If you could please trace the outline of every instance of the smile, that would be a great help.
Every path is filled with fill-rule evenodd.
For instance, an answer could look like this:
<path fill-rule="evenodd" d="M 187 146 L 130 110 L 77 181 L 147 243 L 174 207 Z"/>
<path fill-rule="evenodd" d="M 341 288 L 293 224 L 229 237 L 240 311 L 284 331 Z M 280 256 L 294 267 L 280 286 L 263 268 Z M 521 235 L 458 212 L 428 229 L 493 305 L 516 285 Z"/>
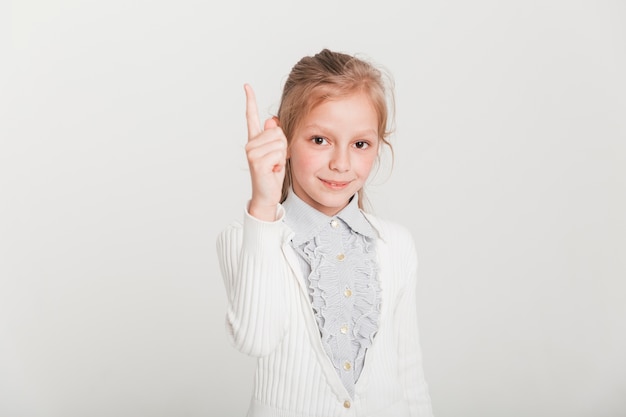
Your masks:
<path fill-rule="evenodd" d="M 347 187 L 350 183 L 349 181 L 345 182 L 337 182 L 320 179 L 325 186 L 332 189 L 335 189 L 339 190 L 344 188 Z"/>

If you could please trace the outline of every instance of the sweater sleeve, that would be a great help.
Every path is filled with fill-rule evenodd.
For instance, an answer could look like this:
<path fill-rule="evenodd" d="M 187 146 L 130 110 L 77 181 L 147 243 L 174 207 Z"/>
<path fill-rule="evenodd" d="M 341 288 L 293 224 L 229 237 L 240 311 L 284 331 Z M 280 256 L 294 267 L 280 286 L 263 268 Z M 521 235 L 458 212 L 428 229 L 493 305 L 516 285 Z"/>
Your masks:
<path fill-rule="evenodd" d="M 409 402 L 412 417 L 432 417 L 431 401 L 424 375 L 419 337 L 416 302 L 417 296 L 417 257 L 413 239 L 409 235 L 407 245 L 405 246 L 408 265 L 408 276 L 397 306 L 395 320 L 397 328 L 399 356 L 400 362 L 400 376 L 403 384 L 405 397 Z"/>
<path fill-rule="evenodd" d="M 235 223 L 220 233 L 217 240 L 217 251 L 228 302 L 226 320 L 227 333 L 230 341 L 241 352 L 251 356 L 259 357 L 269 355 L 282 340 L 288 324 L 288 313 L 287 280 L 289 276 L 289 268 L 282 251 L 282 245 L 290 231 L 282 221 L 266 222 L 256 219 L 245 212 L 243 225 Z M 282 217 L 282 209 L 279 205 L 277 217 Z"/>

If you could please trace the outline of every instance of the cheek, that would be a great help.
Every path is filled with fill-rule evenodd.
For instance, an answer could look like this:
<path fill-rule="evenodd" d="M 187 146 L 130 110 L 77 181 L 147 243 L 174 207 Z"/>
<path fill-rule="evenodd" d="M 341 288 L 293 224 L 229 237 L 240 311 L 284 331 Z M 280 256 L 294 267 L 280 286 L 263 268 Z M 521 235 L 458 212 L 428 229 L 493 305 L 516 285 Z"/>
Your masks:
<path fill-rule="evenodd" d="M 361 176 L 366 177 L 369 175 L 373 167 L 376 160 L 377 155 L 376 154 L 372 154 L 372 155 L 365 158 L 363 158 L 359 160 L 358 169 Z"/>
<path fill-rule="evenodd" d="M 300 152 L 292 152 L 290 156 L 292 173 L 296 175 L 303 174 L 308 174 L 317 170 L 320 166 L 320 158 L 315 156 L 315 154 Z"/>

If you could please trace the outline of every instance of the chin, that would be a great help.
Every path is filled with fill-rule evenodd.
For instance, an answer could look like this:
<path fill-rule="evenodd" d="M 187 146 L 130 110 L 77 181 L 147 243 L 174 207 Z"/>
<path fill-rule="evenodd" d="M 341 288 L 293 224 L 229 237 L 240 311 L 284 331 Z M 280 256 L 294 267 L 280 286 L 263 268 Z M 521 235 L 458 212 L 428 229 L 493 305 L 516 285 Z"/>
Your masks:
<path fill-rule="evenodd" d="M 318 200 L 318 204 L 324 208 L 329 211 L 333 211 L 337 212 L 344 208 L 349 202 L 350 197 L 354 194 L 349 194 L 351 195 L 339 198 L 325 199 Z"/>

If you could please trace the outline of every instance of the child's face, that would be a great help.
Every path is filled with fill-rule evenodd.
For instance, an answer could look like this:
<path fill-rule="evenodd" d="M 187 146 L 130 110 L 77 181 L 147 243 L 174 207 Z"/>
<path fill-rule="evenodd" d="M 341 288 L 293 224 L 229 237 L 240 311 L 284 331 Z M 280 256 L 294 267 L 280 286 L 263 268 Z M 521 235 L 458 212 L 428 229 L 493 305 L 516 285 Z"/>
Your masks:
<path fill-rule="evenodd" d="M 288 153 L 290 160 L 293 189 L 298 197 L 319 211 L 329 216 L 333 216 L 346 206 L 353 195 L 362 188 L 369 175 L 374 162 L 378 154 L 379 143 L 378 134 L 378 116 L 368 96 L 362 93 L 356 93 L 351 95 L 332 100 L 327 100 L 313 109 L 302 121 L 299 128 L 293 134 Z"/>

